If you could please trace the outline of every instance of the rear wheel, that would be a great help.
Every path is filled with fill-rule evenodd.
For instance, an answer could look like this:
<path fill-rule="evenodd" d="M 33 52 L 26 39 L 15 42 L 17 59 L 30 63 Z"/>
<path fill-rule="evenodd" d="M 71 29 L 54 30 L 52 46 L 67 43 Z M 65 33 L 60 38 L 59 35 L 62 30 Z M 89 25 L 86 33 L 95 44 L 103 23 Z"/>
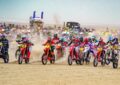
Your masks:
<path fill-rule="evenodd" d="M 47 56 L 48 55 L 44 54 L 42 56 L 42 64 L 45 65 L 47 64 Z"/>
<path fill-rule="evenodd" d="M 70 55 L 68 57 L 68 64 L 71 65 L 72 65 L 72 59 Z"/>

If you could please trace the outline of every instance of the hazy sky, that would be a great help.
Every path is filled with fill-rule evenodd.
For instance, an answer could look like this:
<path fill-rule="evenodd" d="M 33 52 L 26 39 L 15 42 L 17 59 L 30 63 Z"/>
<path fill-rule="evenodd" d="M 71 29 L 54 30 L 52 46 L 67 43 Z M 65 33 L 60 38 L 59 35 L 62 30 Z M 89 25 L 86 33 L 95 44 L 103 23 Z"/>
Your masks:
<path fill-rule="evenodd" d="M 43 11 L 44 11 L 44 21 L 47 23 L 56 23 L 54 22 L 60 23 L 64 21 L 78 21 L 82 24 L 90 24 L 95 25 L 93 24 L 102 25 L 100 24 L 109 25 L 120 25 L 120 0 L 0 0 L 0 21 L 10 21 L 23 22 L 27 22 L 29 21 L 29 17 L 31 16 L 33 11 L 35 10 L 37 11 L 37 15 L 40 15 L 40 12 Z"/>

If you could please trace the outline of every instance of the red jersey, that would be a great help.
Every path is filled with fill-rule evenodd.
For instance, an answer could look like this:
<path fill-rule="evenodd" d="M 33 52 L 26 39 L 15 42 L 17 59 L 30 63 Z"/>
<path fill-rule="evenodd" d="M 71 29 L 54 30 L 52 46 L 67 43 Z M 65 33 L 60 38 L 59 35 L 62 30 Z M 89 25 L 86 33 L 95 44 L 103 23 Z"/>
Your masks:
<path fill-rule="evenodd" d="M 52 45 L 54 45 L 59 42 L 59 38 L 53 38 L 51 42 Z"/>

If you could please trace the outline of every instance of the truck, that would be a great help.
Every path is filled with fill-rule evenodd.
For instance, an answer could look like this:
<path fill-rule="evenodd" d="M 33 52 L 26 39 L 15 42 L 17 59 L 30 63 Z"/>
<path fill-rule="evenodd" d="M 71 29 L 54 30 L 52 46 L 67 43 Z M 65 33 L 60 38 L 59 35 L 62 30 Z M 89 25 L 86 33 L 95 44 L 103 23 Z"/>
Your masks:
<path fill-rule="evenodd" d="M 77 30 L 81 31 L 81 28 L 79 23 L 77 22 L 64 22 L 64 27 L 66 27 L 71 30 Z"/>

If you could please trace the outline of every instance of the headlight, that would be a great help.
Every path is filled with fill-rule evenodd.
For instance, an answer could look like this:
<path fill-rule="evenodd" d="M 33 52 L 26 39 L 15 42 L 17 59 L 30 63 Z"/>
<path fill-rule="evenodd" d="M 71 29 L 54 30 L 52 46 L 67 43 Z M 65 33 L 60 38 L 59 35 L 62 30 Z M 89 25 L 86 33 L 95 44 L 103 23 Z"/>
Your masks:
<path fill-rule="evenodd" d="M 50 45 L 46 45 L 45 48 L 50 48 Z"/>
<path fill-rule="evenodd" d="M 114 53 L 117 54 L 119 52 L 116 50 L 114 50 Z"/>
<path fill-rule="evenodd" d="M 97 48 L 98 51 L 102 51 L 102 48 Z"/>
<path fill-rule="evenodd" d="M 80 48 L 80 51 L 83 51 L 84 49 L 85 48 Z"/>
<path fill-rule="evenodd" d="M 4 44 L 0 43 L 0 47 L 1 46 Z"/>
<path fill-rule="evenodd" d="M 18 47 L 22 48 L 26 48 L 26 45 L 22 44 L 19 44 Z"/>
<path fill-rule="evenodd" d="M 85 46 L 85 49 L 90 49 L 90 47 L 89 46 Z"/>

